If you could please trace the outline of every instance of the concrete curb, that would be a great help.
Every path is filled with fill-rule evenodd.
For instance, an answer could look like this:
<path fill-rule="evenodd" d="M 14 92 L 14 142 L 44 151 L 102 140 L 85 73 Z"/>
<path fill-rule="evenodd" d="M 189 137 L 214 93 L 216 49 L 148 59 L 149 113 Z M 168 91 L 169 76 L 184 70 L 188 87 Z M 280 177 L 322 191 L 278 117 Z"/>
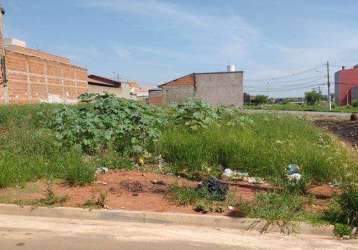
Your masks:
<path fill-rule="evenodd" d="M 149 223 L 185 225 L 197 226 L 246 230 L 260 231 L 266 224 L 263 220 L 247 218 L 237 218 L 222 216 L 202 215 L 171 213 L 145 212 L 139 211 L 111 210 L 91 210 L 79 208 L 58 207 L 54 208 L 42 207 L 33 207 L 27 206 L 23 207 L 10 204 L 0 204 L 0 214 L 20 216 L 30 216 L 56 218 L 79 219 L 126 222 Z M 320 235 L 327 236 L 333 236 L 333 226 L 327 225 L 320 225 L 318 226 L 300 222 L 295 225 L 295 233 Z M 280 232 L 280 228 L 275 225 L 269 228 L 269 232 Z"/>

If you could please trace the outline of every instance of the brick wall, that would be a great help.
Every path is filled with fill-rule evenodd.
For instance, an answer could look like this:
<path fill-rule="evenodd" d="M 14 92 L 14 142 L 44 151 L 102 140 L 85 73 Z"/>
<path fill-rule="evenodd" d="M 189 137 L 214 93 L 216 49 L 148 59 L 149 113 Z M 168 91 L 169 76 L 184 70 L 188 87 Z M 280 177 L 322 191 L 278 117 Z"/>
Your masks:
<path fill-rule="evenodd" d="M 218 73 L 203 73 L 195 74 L 195 83 L 196 85 L 195 98 L 199 99 L 205 102 L 215 106 L 221 105 L 228 106 L 239 106 L 243 105 L 243 100 L 244 96 L 243 91 L 243 72 L 220 72 Z"/>
<path fill-rule="evenodd" d="M 162 105 L 166 104 L 164 102 L 163 94 L 162 90 L 149 90 L 148 103 L 148 104 L 155 105 Z"/>
<path fill-rule="evenodd" d="M 87 75 L 87 70 L 70 64 L 68 59 L 48 54 L 43 52 L 16 46 L 5 47 L 6 70 L 8 81 L 7 85 L 0 87 L 0 104 L 20 104 L 45 102 L 54 103 L 72 103 L 77 102 L 77 97 L 88 90 Z"/>
<path fill-rule="evenodd" d="M 230 106 L 239 106 L 243 105 L 243 100 L 244 96 L 243 91 L 243 72 L 239 71 L 235 72 L 202 73 L 196 73 L 182 77 L 167 83 L 160 86 L 162 90 L 162 103 L 167 104 L 180 103 L 189 98 L 193 98 L 201 100 L 215 106 L 221 105 Z M 154 104 L 160 100 L 159 98 L 150 97 L 148 101 Z"/>
<path fill-rule="evenodd" d="M 160 86 L 162 88 L 163 92 L 162 91 L 163 97 L 162 102 L 166 104 L 169 104 L 180 103 L 184 101 L 189 98 L 194 97 L 194 74 L 190 74 L 167 83 Z"/>

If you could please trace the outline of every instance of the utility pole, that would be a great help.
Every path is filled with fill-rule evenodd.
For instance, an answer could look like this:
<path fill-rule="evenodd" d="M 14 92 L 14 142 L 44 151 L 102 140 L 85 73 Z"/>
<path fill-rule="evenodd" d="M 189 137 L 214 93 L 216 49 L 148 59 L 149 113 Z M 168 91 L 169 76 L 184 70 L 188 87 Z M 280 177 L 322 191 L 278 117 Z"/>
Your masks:
<path fill-rule="evenodd" d="M 331 88 L 330 78 L 329 63 L 329 62 L 328 60 L 326 65 L 327 67 L 327 79 L 328 95 L 329 108 L 330 112 L 332 110 L 331 95 L 330 86 Z"/>

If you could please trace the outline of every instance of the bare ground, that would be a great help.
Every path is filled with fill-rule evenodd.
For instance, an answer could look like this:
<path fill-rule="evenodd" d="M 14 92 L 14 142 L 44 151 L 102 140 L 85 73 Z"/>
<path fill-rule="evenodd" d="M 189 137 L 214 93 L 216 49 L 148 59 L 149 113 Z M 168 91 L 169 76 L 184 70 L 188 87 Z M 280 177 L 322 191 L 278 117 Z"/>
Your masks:
<path fill-rule="evenodd" d="M 29 204 L 30 201 L 47 198 L 48 192 L 48 187 L 58 197 L 67 197 L 63 203 L 56 204 L 56 206 L 75 207 L 84 207 L 86 202 L 90 201 L 95 202 L 98 200 L 101 194 L 105 194 L 105 208 L 142 211 L 167 212 L 195 213 L 191 206 L 179 206 L 168 199 L 168 191 L 171 185 L 175 184 L 180 186 L 195 187 L 199 183 L 174 176 L 163 175 L 151 173 L 120 171 L 109 171 L 108 173 L 97 176 L 95 183 L 85 186 L 70 186 L 64 183 L 53 183 L 49 186 L 45 181 L 40 181 L 27 183 L 24 187 L 16 187 L 0 189 L 0 202 L 5 203 Z M 253 185 L 242 183 L 242 186 L 236 183 L 230 186 L 230 190 L 236 200 L 251 200 L 255 198 L 256 192 L 260 192 L 261 188 L 258 190 Z"/>
<path fill-rule="evenodd" d="M 314 124 L 319 127 L 325 129 L 330 132 L 337 136 L 338 138 L 350 146 L 351 146 L 356 149 L 358 149 L 358 121 L 343 120 L 331 118 L 327 119 L 318 119 L 314 121 Z"/>

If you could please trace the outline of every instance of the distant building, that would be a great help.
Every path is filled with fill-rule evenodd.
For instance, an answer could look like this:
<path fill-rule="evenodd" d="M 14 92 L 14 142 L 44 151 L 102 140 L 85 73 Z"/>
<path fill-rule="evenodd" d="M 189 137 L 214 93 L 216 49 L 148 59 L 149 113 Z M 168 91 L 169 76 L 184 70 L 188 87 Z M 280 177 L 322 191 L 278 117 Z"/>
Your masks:
<path fill-rule="evenodd" d="M 129 89 L 130 94 L 130 98 L 129 99 L 146 102 L 148 102 L 149 90 L 149 88 L 147 87 L 141 87 L 137 82 L 133 81 L 130 81 L 126 82 Z"/>
<path fill-rule="evenodd" d="M 162 89 L 151 89 L 150 88 L 149 93 L 148 103 L 152 105 L 165 105 L 164 100 L 162 92 Z"/>
<path fill-rule="evenodd" d="M 108 93 L 113 94 L 118 97 L 129 99 L 130 99 L 130 89 L 125 85 L 127 84 L 122 84 L 122 82 L 114 80 L 104 77 L 92 74 L 88 76 L 88 93 Z"/>
<path fill-rule="evenodd" d="M 357 65 L 350 69 L 345 69 L 343 66 L 342 69 L 335 73 L 335 100 L 338 105 L 349 105 L 351 104 L 353 100 L 358 99 L 358 65 Z"/>
<path fill-rule="evenodd" d="M 159 90 L 151 90 L 149 93 L 149 103 L 156 104 L 162 104 L 166 105 L 170 104 L 181 103 L 187 99 L 192 98 L 201 100 L 215 106 L 221 105 L 228 106 L 242 106 L 244 101 L 243 86 L 243 71 L 235 71 L 234 66 L 229 66 L 227 72 L 197 73 L 193 73 L 163 84 L 158 86 L 161 90 L 161 98 Z"/>
<path fill-rule="evenodd" d="M 0 72 L 0 104 L 22 104 L 48 102 L 51 103 L 73 103 L 77 102 L 77 97 L 81 94 L 87 92 L 87 69 L 73 65 L 68 58 L 52 55 L 48 53 L 32 49 L 26 47 L 26 43 L 17 39 L 3 39 L 3 16 L 6 12 L 0 7 L 0 55 L 1 61 Z"/>

